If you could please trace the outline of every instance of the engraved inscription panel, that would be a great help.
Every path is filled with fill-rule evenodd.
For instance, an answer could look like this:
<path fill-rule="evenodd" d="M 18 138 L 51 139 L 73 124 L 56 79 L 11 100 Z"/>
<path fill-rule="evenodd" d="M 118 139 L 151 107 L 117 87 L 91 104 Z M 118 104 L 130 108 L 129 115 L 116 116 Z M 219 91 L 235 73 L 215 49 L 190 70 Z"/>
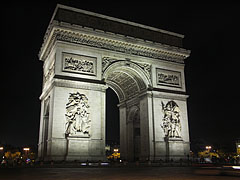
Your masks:
<path fill-rule="evenodd" d="M 157 85 L 161 85 L 177 87 L 181 88 L 182 87 L 181 78 L 181 72 L 176 71 L 172 71 L 158 68 L 156 69 L 157 79 Z"/>
<path fill-rule="evenodd" d="M 63 71 L 67 72 L 71 72 L 83 74 L 92 75 L 96 75 L 96 63 L 97 59 L 96 57 L 92 57 L 83 55 L 79 55 L 67 53 L 63 53 Z"/>

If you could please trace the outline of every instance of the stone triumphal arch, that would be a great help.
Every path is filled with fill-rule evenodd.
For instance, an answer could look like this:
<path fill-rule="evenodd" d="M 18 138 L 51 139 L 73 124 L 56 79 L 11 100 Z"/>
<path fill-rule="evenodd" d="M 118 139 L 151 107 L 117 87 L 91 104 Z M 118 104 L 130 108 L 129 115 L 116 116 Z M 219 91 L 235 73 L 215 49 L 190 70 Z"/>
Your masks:
<path fill-rule="evenodd" d="M 43 62 L 43 85 L 41 97 L 41 110 L 38 155 L 41 160 L 69 160 L 92 161 L 105 160 L 105 118 L 106 88 L 112 88 L 119 98 L 120 130 L 120 144 L 121 158 L 128 160 L 153 160 L 178 159 L 187 157 L 189 150 L 189 139 L 187 109 L 184 70 L 184 61 L 191 52 L 182 48 L 183 35 L 115 18 L 65 6 L 57 5 L 45 35 L 39 57 Z"/>

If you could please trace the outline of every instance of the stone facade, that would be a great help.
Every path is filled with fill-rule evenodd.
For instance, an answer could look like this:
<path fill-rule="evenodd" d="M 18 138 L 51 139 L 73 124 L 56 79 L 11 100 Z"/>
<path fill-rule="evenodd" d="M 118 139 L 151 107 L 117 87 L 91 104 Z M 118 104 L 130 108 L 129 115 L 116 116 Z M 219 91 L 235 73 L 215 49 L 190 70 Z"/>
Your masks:
<path fill-rule="evenodd" d="M 38 56 L 43 62 L 43 85 L 41 97 L 41 112 L 38 151 L 39 158 L 45 160 L 69 160 L 92 161 L 105 160 L 105 117 L 106 89 L 111 88 L 115 91 L 119 99 L 120 125 L 120 144 L 121 158 L 131 161 L 136 160 L 146 160 L 175 159 L 186 158 L 189 153 L 189 139 L 187 109 L 187 99 L 184 74 L 184 61 L 191 52 L 178 46 L 184 35 L 182 35 L 130 22 L 60 5 L 58 5 L 45 35 L 43 44 Z M 69 17 L 63 17 L 67 15 L 81 18 L 90 17 L 107 26 L 94 25 L 95 21 L 87 27 L 84 23 L 87 19 L 69 21 Z M 151 41 L 140 34 L 133 38 L 131 28 L 144 32 L 159 35 L 155 41 Z M 164 39 L 165 44 L 161 44 L 163 36 L 178 42 L 173 44 Z M 124 28 L 124 35 L 112 28 L 116 26 Z M 148 33 L 150 40 L 153 36 Z"/>

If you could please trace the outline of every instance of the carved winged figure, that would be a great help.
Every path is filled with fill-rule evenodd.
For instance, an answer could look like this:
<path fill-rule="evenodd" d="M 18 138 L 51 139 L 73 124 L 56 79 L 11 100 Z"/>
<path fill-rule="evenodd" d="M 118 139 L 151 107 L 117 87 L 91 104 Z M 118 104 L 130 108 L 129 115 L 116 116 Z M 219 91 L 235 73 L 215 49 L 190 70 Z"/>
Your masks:
<path fill-rule="evenodd" d="M 173 101 L 169 101 L 165 106 L 163 102 L 161 102 L 163 115 L 162 123 L 161 127 L 163 128 L 164 133 L 166 137 L 176 138 L 180 138 L 181 136 L 181 131 L 180 114 L 180 110 L 178 105 Z"/>
<path fill-rule="evenodd" d="M 65 134 L 69 135 L 74 135 L 78 132 L 82 132 L 84 134 L 89 134 L 91 120 L 89 118 L 88 108 L 89 108 L 88 102 L 88 98 L 84 94 L 80 94 L 79 92 L 75 93 L 70 93 L 68 100 L 68 102 L 66 105 L 66 115 L 65 113 L 66 119 L 66 129 Z"/>

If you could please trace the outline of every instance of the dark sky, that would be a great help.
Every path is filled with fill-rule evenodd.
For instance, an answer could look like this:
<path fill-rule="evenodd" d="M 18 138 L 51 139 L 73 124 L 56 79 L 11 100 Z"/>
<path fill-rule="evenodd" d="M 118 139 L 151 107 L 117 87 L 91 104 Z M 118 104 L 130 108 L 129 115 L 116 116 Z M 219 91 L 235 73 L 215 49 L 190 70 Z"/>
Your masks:
<path fill-rule="evenodd" d="M 240 95 L 239 76 L 239 62 L 240 58 L 239 49 L 239 26 L 240 19 L 239 12 L 240 4 L 165 4 L 141 3 L 137 5 L 120 3 L 99 3 L 93 2 L 83 3 L 83 1 L 69 1 L 52 1 L 48 3 L 13 3 L 5 4 L 1 9 L 1 54 L 1 82 L 2 97 L 0 135 L 0 142 L 16 145 L 38 144 L 38 136 L 40 113 L 40 104 L 39 97 L 41 93 L 42 83 L 42 62 L 38 60 L 38 53 L 42 43 L 43 37 L 57 2 L 86 10 L 143 24 L 185 35 L 184 44 L 184 48 L 191 50 L 191 55 L 186 61 L 185 72 L 186 78 L 187 92 L 190 96 L 188 100 L 188 108 L 190 135 L 191 140 L 200 138 L 204 139 L 210 143 L 222 143 L 233 142 L 236 138 L 240 137 L 239 99 Z"/>

